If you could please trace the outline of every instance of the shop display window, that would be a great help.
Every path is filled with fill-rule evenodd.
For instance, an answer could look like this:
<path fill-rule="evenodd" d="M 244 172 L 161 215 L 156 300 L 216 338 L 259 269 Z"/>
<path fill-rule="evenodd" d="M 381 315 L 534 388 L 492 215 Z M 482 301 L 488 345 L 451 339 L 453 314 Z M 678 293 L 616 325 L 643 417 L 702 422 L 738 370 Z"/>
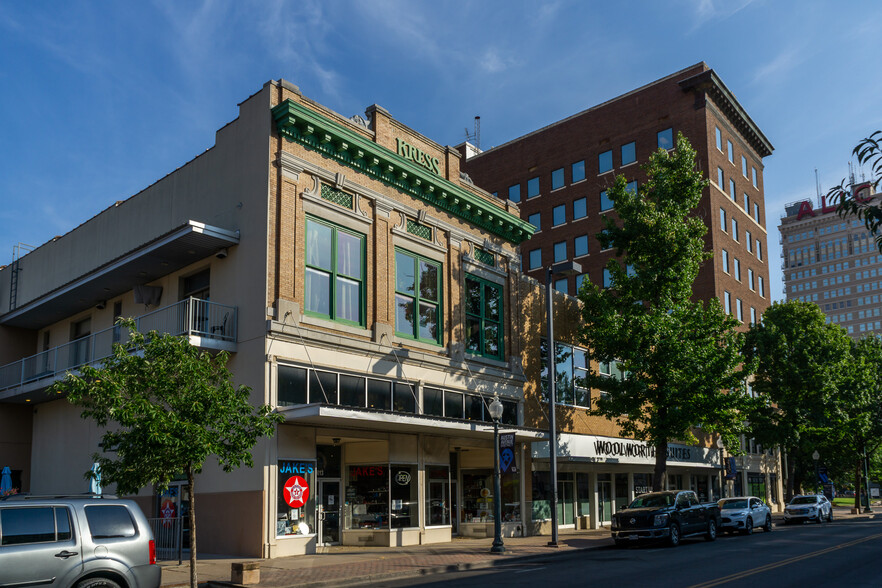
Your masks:
<path fill-rule="evenodd" d="M 425 509 L 426 526 L 442 526 L 451 524 L 450 513 L 450 480 L 449 476 L 450 468 L 446 466 L 427 466 L 426 471 L 427 487 Z"/>
<path fill-rule="evenodd" d="M 633 476 L 634 491 L 635 497 L 652 491 L 653 479 L 653 474 L 649 473 L 634 473 Z"/>
<path fill-rule="evenodd" d="M 425 415 L 440 416 L 444 416 L 443 403 L 443 391 L 435 388 L 423 388 L 423 412 Z"/>
<path fill-rule="evenodd" d="M 463 484 L 462 491 L 462 499 L 461 520 L 466 523 L 477 522 L 493 522 L 494 512 L 493 479 L 492 468 L 485 469 L 464 471 L 462 475 Z M 521 520 L 519 483 L 517 474 L 502 474 L 501 479 L 502 501 L 502 521 L 507 522 Z"/>
<path fill-rule="evenodd" d="M 309 535 L 316 533 L 315 518 L 316 511 L 315 492 L 317 490 L 315 468 L 315 462 L 311 460 L 290 460 L 284 459 L 278 461 L 278 495 L 276 532 L 277 536 Z"/>
<path fill-rule="evenodd" d="M 418 477 L 416 465 L 402 464 L 392 464 L 390 470 L 391 482 L 390 486 L 391 528 L 398 528 L 419 527 L 419 520 Z"/>
<path fill-rule="evenodd" d="M 278 380 L 277 387 L 278 393 L 277 404 L 280 406 L 287 406 L 307 403 L 307 370 L 283 365 L 278 365 Z"/>
<path fill-rule="evenodd" d="M 388 486 L 389 478 L 388 465 L 357 465 L 349 466 L 349 477 L 346 489 L 347 515 L 347 529 L 388 529 L 389 511 L 389 490 Z"/>

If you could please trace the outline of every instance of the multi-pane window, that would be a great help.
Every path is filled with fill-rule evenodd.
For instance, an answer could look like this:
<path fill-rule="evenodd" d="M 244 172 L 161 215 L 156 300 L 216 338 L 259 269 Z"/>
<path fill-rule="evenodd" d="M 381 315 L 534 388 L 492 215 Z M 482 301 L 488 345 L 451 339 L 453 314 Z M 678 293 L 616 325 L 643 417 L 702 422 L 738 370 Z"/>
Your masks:
<path fill-rule="evenodd" d="M 466 349 L 471 353 L 495 359 L 502 359 L 503 351 L 503 307 L 502 286 L 498 284 L 467 274 L 465 284 L 466 336 Z"/>
<path fill-rule="evenodd" d="M 612 274 L 608 268 L 603 268 L 603 288 L 607 288 L 611 287 L 612 283 Z"/>
<path fill-rule="evenodd" d="M 553 226 L 557 226 L 566 223 L 566 205 L 558 205 L 553 208 Z"/>
<path fill-rule="evenodd" d="M 534 249 L 529 252 L 529 269 L 532 270 L 540 268 L 542 266 L 542 262 L 541 249 Z"/>
<path fill-rule="evenodd" d="M 721 227 L 722 231 L 726 232 L 727 230 L 726 213 L 725 211 L 721 206 L 720 211 L 720 219 Z"/>
<path fill-rule="evenodd" d="M 745 231 L 745 242 L 748 252 L 752 252 L 753 250 L 753 240 L 750 231 Z"/>
<path fill-rule="evenodd" d="M 612 150 L 609 150 L 599 154 L 598 159 L 598 163 L 599 173 L 604 173 L 612 170 L 613 166 L 613 161 Z"/>
<path fill-rule="evenodd" d="M 756 321 L 756 311 L 755 307 L 750 307 L 750 323 L 755 325 Z"/>
<path fill-rule="evenodd" d="M 748 271 L 748 283 L 749 287 L 751 290 L 755 290 L 755 283 L 754 272 L 753 270 L 749 268 Z"/>
<path fill-rule="evenodd" d="M 396 306 L 395 325 L 396 333 L 403 336 L 440 344 L 442 339 L 441 270 L 440 263 L 403 250 L 395 250 Z"/>
<path fill-rule="evenodd" d="M 576 278 L 576 287 L 577 293 L 580 289 L 581 290 L 583 282 L 587 279 L 588 279 L 588 274 L 586 273 L 582 273 L 584 274 L 579 274 Z"/>
<path fill-rule="evenodd" d="M 636 160 L 636 143 L 633 141 L 621 146 L 621 165 L 626 165 L 632 163 Z"/>
<path fill-rule="evenodd" d="M 634 180 L 629 182 L 626 185 L 626 191 L 636 194 L 638 190 L 638 181 Z"/>
<path fill-rule="evenodd" d="M 758 290 L 759 295 L 763 297 L 765 296 L 764 287 L 764 281 L 762 276 L 758 276 L 757 278 Z"/>
<path fill-rule="evenodd" d="M 657 133 L 657 147 L 664 149 L 669 149 L 673 148 L 673 137 L 672 128 L 668 128 Z"/>
<path fill-rule="evenodd" d="M 736 318 L 741 322 L 743 322 L 743 314 L 742 301 L 740 298 L 736 298 L 736 306 L 735 304 L 736 312 Z"/>
<path fill-rule="evenodd" d="M 572 164 L 571 168 L 572 182 L 575 183 L 584 180 L 586 176 L 585 173 L 585 161 L 581 160 Z"/>
<path fill-rule="evenodd" d="M 601 212 L 609 210 L 613 208 L 613 201 L 609 198 L 607 189 L 600 192 L 600 210 Z"/>
<path fill-rule="evenodd" d="M 568 294 L 568 278 L 566 277 L 555 280 L 554 285 L 554 289 L 565 294 Z"/>
<path fill-rule="evenodd" d="M 537 212 L 536 213 L 530 214 L 528 218 L 528 222 L 534 226 L 537 232 L 541 230 L 541 213 Z"/>
<path fill-rule="evenodd" d="M 745 212 L 749 214 L 750 207 L 749 206 L 749 197 L 747 193 L 743 193 L 744 204 L 744 208 Z"/>
<path fill-rule="evenodd" d="M 531 198 L 539 196 L 540 190 L 540 185 L 538 176 L 528 180 L 527 185 L 527 198 Z"/>
<path fill-rule="evenodd" d="M 741 157 L 742 169 L 743 176 L 746 178 L 748 177 L 748 168 L 747 161 L 746 157 L 742 155 Z"/>
<path fill-rule="evenodd" d="M 757 176 L 757 171 L 755 167 L 752 167 L 752 183 L 754 187 L 758 187 Z"/>
<path fill-rule="evenodd" d="M 520 202 L 520 184 L 516 184 L 510 186 L 508 190 L 508 197 L 511 201 L 516 203 Z"/>
<path fill-rule="evenodd" d="M 731 219 L 732 231 L 731 236 L 735 241 L 739 241 L 738 224 L 737 219 L 733 218 Z"/>
<path fill-rule="evenodd" d="M 574 257 L 578 257 L 586 255 L 589 253 L 588 246 L 588 235 L 580 235 L 575 238 L 574 243 Z"/>
<path fill-rule="evenodd" d="M 555 263 L 567 260 L 567 241 L 562 241 L 553 244 L 553 254 Z"/>
<path fill-rule="evenodd" d="M 733 258 L 734 276 L 736 280 L 741 281 L 741 270 L 740 261 L 737 257 Z"/>
<path fill-rule="evenodd" d="M 763 257 L 762 256 L 762 247 L 760 239 L 756 239 L 755 243 L 756 247 L 756 253 L 758 260 L 762 261 Z"/>
<path fill-rule="evenodd" d="M 553 171 L 551 177 L 552 184 L 551 188 L 554 190 L 563 187 L 565 182 L 564 175 L 564 168 L 560 168 Z"/>
<path fill-rule="evenodd" d="M 759 225 L 760 223 L 760 209 L 759 204 L 755 202 L 754 205 L 754 219 Z"/>
<path fill-rule="evenodd" d="M 728 291 L 724 291 L 724 309 L 725 313 L 730 315 L 732 314 L 731 301 L 731 295 Z"/>
<path fill-rule="evenodd" d="M 719 127 L 715 127 L 716 146 L 718 150 L 722 151 L 722 136 L 721 131 Z"/>
<path fill-rule="evenodd" d="M 729 188 L 730 196 L 733 202 L 737 202 L 736 197 L 736 185 L 734 179 L 730 178 L 729 183 Z"/>
<path fill-rule="evenodd" d="M 573 220 L 584 218 L 587 214 L 587 200 L 585 197 L 574 200 L 573 205 Z"/>
<path fill-rule="evenodd" d="M 722 249 L 721 253 L 722 253 L 721 257 L 722 261 L 723 270 L 726 274 L 730 272 L 729 257 L 728 250 Z"/>
<path fill-rule="evenodd" d="M 364 325 L 364 266 L 365 236 L 312 218 L 306 218 L 306 257 L 304 310 L 308 313 L 357 325 Z"/>
<path fill-rule="evenodd" d="M 556 400 L 558 404 L 578 406 L 586 408 L 590 407 L 590 395 L 588 390 L 585 386 L 585 379 L 588 375 L 589 357 L 587 350 L 561 343 L 555 341 L 555 384 Z M 540 344 L 540 349 L 542 370 L 540 379 L 544 394 L 547 400 L 548 380 L 548 346 L 547 339 L 543 339 Z"/>
<path fill-rule="evenodd" d="M 733 145 L 731 140 L 727 140 L 728 156 L 730 162 L 734 164 L 734 152 Z"/>
<path fill-rule="evenodd" d="M 724 173 L 722 168 L 718 166 L 718 172 L 717 183 L 720 189 L 721 190 L 725 190 L 724 177 Z"/>

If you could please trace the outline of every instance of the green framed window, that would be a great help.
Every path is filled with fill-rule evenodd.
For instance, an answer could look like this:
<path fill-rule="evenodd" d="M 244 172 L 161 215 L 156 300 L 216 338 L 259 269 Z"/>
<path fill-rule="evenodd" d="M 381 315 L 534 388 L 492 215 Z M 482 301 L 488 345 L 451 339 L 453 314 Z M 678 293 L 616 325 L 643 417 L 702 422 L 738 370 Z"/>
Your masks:
<path fill-rule="evenodd" d="M 396 249 L 395 254 L 395 328 L 397 335 L 438 344 L 442 344 L 442 304 L 441 263 L 423 257 L 407 251 Z"/>
<path fill-rule="evenodd" d="M 306 223 L 306 258 L 304 311 L 308 314 L 359 326 L 365 325 L 365 236 L 307 216 Z"/>
<path fill-rule="evenodd" d="M 498 360 L 502 359 L 504 350 L 503 339 L 504 333 L 503 322 L 503 289 L 502 285 L 491 282 L 467 273 L 465 281 L 466 339 L 466 350 L 470 353 Z"/>

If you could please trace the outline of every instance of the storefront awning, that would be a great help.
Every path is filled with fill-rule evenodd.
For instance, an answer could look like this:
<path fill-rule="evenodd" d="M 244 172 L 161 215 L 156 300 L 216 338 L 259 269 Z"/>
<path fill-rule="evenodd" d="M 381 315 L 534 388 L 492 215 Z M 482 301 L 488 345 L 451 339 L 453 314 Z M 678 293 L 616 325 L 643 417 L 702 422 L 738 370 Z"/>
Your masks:
<path fill-rule="evenodd" d="M 420 415 L 415 415 L 346 407 L 312 404 L 280 409 L 287 423 L 401 433 L 419 433 L 461 438 L 488 438 L 493 436 L 493 427 L 491 423 L 479 421 L 467 421 Z M 500 425 L 500 432 L 515 432 L 517 441 L 532 441 L 545 437 L 543 432 L 515 427 Z"/>
<path fill-rule="evenodd" d="M 645 442 L 632 439 L 560 433 L 557 450 L 557 461 L 565 461 L 589 463 L 650 465 L 655 464 L 655 448 Z M 720 469 L 720 451 L 714 448 L 702 447 L 672 443 L 668 445 L 667 465 L 715 469 Z M 533 442 L 531 450 L 533 459 L 540 462 L 549 460 L 549 445 L 547 440 Z"/>

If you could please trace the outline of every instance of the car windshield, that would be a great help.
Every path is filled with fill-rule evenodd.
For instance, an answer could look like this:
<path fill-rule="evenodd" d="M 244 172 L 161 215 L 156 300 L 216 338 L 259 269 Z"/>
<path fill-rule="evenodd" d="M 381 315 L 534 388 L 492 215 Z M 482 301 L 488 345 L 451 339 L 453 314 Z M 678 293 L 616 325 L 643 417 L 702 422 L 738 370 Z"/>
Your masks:
<path fill-rule="evenodd" d="M 790 504 L 817 504 L 817 498 L 813 496 L 797 496 L 792 499 Z"/>
<path fill-rule="evenodd" d="M 662 493 L 658 494 L 647 494 L 636 498 L 629 506 L 629 508 L 646 508 L 650 507 L 655 508 L 672 506 L 674 503 L 674 495 L 669 493 Z"/>
<path fill-rule="evenodd" d="M 748 503 L 747 499 L 730 499 L 726 500 L 721 500 L 719 504 L 721 509 L 745 509 L 748 507 Z"/>

